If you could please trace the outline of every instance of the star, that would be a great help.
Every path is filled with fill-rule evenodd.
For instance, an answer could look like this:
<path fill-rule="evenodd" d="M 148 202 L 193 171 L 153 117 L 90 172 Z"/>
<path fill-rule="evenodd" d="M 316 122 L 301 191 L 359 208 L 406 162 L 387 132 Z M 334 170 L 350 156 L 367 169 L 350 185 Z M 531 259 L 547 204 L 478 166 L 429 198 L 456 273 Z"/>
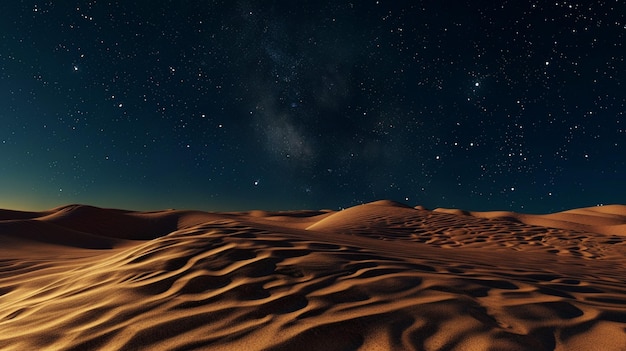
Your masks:
<path fill-rule="evenodd" d="M 128 201 L 149 208 L 232 206 L 247 209 L 252 202 L 241 186 L 252 192 L 258 187 L 256 205 L 267 203 L 283 208 L 344 206 L 384 198 L 418 201 L 428 207 L 449 207 L 453 204 L 472 210 L 493 209 L 527 210 L 539 213 L 601 203 L 620 203 L 626 196 L 626 190 L 619 181 L 626 176 L 626 163 L 616 155 L 625 154 L 623 115 L 626 105 L 619 49 L 625 34 L 616 4 L 581 6 L 563 2 L 529 5 L 514 1 L 504 6 L 470 2 L 443 16 L 438 6 L 377 1 L 327 6 L 314 2 L 284 7 L 249 1 L 240 6 L 216 6 L 206 2 L 144 6 L 140 2 L 94 2 L 78 7 L 72 4 L 43 2 L 33 7 L 4 6 L 2 16 L 21 19 L 5 28 L 0 46 L 0 82 L 7 82 L 2 105 L 0 184 L 20 184 L 15 193 L 35 194 L 33 202 L 62 206 L 54 196 L 61 184 L 75 184 L 63 194 L 88 187 L 72 201 L 123 207 Z M 154 195 L 156 187 L 183 194 L 175 205 Z M 23 174 L 43 174 L 41 178 L 25 178 Z M 133 194 L 112 190 L 133 188 Z M 294 196 L 284 189 L 299 189 Z"/>

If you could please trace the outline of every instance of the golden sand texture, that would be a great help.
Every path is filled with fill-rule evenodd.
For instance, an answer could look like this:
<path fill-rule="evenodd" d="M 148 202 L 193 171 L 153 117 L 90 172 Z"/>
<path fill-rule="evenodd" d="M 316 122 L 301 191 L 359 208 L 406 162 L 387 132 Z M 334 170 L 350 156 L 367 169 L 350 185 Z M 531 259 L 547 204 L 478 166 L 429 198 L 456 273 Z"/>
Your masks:
<path fill-rule="evenodd" d="M 617 205 L 568 211 L 550 215 L 524 215 L 506 212 L 474 212 L 440 209 L 434 211 L 409 207 L 389 201 L 380 201 L 339 211 L 315 211 L 216 213 L 184 211 L 137 212 L 73 205 L 42 212 L 0 211 L 0 350 L 492 350 L 626 350 L 626 207 Z"/>

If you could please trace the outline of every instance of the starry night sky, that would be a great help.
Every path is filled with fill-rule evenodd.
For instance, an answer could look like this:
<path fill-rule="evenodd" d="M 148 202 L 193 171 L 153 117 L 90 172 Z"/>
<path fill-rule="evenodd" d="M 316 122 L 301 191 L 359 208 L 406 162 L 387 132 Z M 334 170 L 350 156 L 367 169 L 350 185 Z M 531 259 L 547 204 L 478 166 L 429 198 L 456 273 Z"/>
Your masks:
<path fill-rule="evenodd" d="M 45 209 L 70 203 L 133 209 L 188 208 L 210 210 L 341 208 L 379 199 L 391 199 L 417 205 L 484 210 L 496 209 L 541 213 L 599 204 L 626 203 L 626 66 L 625 61 L 626 7 L 622 1 L 307 1 L 14 1 L 0 3 L 0 208 Z"/>

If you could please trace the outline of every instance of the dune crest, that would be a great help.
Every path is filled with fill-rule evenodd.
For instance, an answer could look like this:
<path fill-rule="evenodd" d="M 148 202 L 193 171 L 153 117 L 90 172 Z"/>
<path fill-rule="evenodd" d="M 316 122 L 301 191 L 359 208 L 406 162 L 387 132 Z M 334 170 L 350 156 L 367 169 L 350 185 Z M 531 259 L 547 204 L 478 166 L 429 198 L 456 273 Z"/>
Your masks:
<path fill-rule="evenodd" d="M 581 209 L 543 216 L 498 212 L 483 213 L 455 210 L 414 208 L 390 201 L 379 201 L 338 211 L 304 211 L 217 213 L 194 211 L 172 211 L 138 212 L 73 205 L 42 212 L 0 211 L 0 350 L 497 350 L 626 350 L 626 239 L 619 229 L 626 225 L 625 206 Z"/>

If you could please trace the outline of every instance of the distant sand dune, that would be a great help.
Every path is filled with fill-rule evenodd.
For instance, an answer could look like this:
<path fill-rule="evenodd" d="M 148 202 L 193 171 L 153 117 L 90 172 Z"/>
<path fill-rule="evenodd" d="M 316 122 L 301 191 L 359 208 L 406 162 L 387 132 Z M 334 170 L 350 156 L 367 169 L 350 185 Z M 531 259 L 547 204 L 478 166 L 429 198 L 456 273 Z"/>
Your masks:
<path fill-rule="evenodd" d="M 338 211 L 318 211 L 215 213 L 192 211 L 137 212 L 71 205 L 40 213 L 0 210 L 0 350 L 558 350 L 626 350 L 626 242 L 624 205 L 576 210 L 541 216 L 499 212 L 483 213 L 464 211 L 415 209 L 386 200 Z"/>
<path fill-rule="evenodd" d="M 571 210 L 552 214 L 542 215 L 532 215 L 501 211 L 477 212 L 464 211 L 453 209 L 436 209 L 437 212 L 469 215 L 481 218 L 497 218 L 521 222 L 526 224 L 556 228 L 567 229 L 582 230 L 597 233 L 610 234 L 626 236 L 626 206 L 622 205 L 607 205 Z"/>

